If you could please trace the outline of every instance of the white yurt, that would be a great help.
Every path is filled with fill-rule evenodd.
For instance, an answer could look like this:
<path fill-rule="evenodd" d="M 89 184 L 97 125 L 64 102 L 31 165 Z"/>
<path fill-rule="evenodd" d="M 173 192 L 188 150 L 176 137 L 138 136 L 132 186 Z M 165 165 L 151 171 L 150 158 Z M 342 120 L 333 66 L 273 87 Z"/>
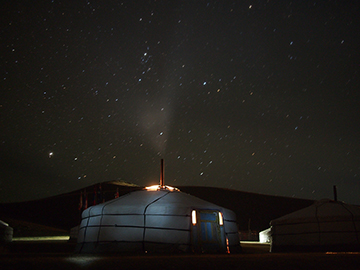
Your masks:
<path fill-rule="evenodd" d="M 172 187 L 159 185 L 146 188 L 144 190 L 136 191 L 104 203 L 90 207 L 83 211 L 77 243 L 77 252 L 84 253 L 145 252 L 195 252 L 214 253 L 219 252 L 223 253 L 236 251 L 240 250 L 240 244 L 235 213 L 229 210 L 182 192 Z"/>
<path fill-rule="evenodd" d="M 0 220 L 0 244 L 5 243 L 7 243 L 12 242 L 13 234 L 13 228 L 11 227 L 6 223 Z"/>
<path fill-rule="evenodd" d="M 265 230 L 259 232 L 259 242 L 262 243 L 271 243 L 271 228 L 269 228 Z"/>
<path fill-rule="evenodd" d="M 278 252 L 298 250 L 303 251 L 339 251 L 360 250 L 360 208 L 356 206 L 337 201 L 327 199 L 323 199 L 306 208 L 300 210 L 271 221 L 271 238 L 272 236 L 271 249 L 272 252 Z"/>

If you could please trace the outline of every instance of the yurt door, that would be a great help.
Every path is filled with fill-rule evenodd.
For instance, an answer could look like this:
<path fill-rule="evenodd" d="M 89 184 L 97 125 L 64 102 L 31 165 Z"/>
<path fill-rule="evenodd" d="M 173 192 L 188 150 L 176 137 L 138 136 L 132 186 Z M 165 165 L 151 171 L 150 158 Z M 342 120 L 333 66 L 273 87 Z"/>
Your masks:
<path fill-rule="evenodd" d="M 225 240 L 225 233 L 224 229 L 222 216 L 221 212 L 214 210 L 194 210 L 192 213 L 192 243 L 195 251 L 198 252 L 207 253 L 224 252 L 226 251 Z"/>

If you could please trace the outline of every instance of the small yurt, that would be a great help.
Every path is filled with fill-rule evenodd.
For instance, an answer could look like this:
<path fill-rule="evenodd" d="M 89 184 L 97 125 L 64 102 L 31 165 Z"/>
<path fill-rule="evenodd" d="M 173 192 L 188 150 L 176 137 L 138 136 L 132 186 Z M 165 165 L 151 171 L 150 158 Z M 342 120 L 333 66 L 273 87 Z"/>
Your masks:
<path fill-rule="evenodd" d="M 259 232 L 259 242 L 262 243 L 271 243 L 271 228 L 269 228 L 265 230 Z"/>
<path fill-rule="evenodd" d="M 360 250 L 360 208 L 356 206 L 337 201 L 327 199 L 323 199 L 308 207 L 281 217 L 270 222 L 271 228 L 271 238 L 272 236 L 271 249 L 272 252 L 280 252 L 297 250 L 300 251 L 345 251 Z"/>
<path fill-rule="evenodd" d="M 84 253 L 145 252 L 185 252 L 224 253 L 239 250 L 240 246 L 236 217 L 234 212 L 190 195 L 168 186 L 159 185 L 146 188 L 144 190 L 136 191 L 104 203 L 90 207 L 83 211 L 79 232 L 77 246 L 77 252 Z"/>
<path fill-rule="evenodd" d="M 0 220 L 0 244 L 2 244 L 12 242 L 13 234 L 13 228 L 11 227 L 6 223 Z"/>

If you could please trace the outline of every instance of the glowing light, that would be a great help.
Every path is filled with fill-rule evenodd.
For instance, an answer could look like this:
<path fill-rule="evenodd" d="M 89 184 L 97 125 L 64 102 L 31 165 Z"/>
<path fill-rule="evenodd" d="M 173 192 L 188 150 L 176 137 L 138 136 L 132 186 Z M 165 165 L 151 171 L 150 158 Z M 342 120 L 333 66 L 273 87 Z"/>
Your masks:
<path fill-rule="evenodd" d="M 68 241 L 70 238 L 70 236 L 36 236 L 34 237 L 15 237 L 14 236 L 13 241 Z"/>
<path fill-rule="evenodd" d="M 148 191 L 153 191 L 162 190 L 166 189 L 164 190 L 175 191 L 179 191 L 179 189 L 169 186 L 165 185 L 166 186 L 154 185 L 152 186 L 146 187 L 144 188 Z"/>
<path fill-rule="evenodd" d="M 228 238 L 226 237 L 227 253 L 229 254 L 230 253 L 229 244 Z"/>
<path fill-rule="evenodd" d="M 219 225 L 222 226 L 223 224 L 223 217 L 221 212 L 219 212 Z"/>
<path fill-rule="evenodd" d="M 195 225 L 196 225 L 197 222 L 196 217 L 196 210 L 192 210 L 192 216 L 191 214 L 192 218 L 192 224 Z"/>
<path fill-rule="evenodd" d="M 145 187 L 146 190 L 151 191 L 155 191 L 160 189 L 160 186 L 158 185 L 152 185 L 154 186 Z"/>
<path fill-rule="evenodd" d="M 165 186 L 165 188 L 171 191 L 178 190 L 176 188 L 169 186 Z"/>

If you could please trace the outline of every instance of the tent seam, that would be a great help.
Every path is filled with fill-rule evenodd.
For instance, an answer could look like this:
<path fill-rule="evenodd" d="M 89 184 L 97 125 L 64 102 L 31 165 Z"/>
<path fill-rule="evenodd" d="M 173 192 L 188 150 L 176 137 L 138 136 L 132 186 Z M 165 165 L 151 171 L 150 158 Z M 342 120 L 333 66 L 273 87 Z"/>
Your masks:
<path fill-rule="evenodd" d="M 358 233 L 355 222 L 354 214 L 348 209 L 347 208 L 343 203 L 342 205 L 350 214 L 352 219 L 352 223 L 354 227 L 356 237 L 357 241 L 358 245 L 359 244 L 359 240 Z"/>
<path fill-rule="evenodd" d="M 146 212 L 148 207 L 152 204 L 158 201 L 170 193 L 168 190 L 164 195 L 159 197 L 153 201 L 148 204 L 144 209 L 143 216 L 144 214 L 144 224 L 143 237 L 142 244 L 143 252 L 145 252 L 145 239 L 146 223 Z"/>

